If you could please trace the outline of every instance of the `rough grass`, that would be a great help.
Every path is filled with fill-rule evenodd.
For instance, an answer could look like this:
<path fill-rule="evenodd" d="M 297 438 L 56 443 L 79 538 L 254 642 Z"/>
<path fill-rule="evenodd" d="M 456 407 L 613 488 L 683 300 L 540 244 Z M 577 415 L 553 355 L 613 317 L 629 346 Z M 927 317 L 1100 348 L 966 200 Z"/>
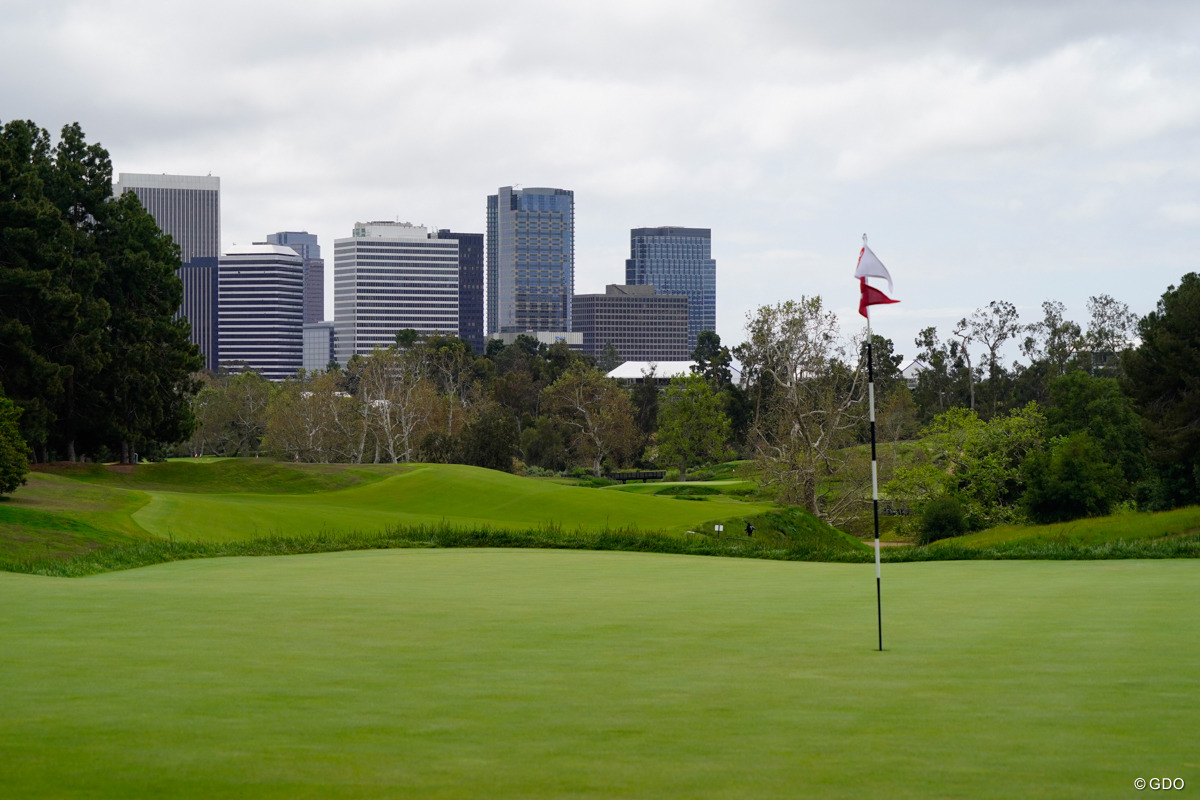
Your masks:
<path fill-rule="evenodd" d="M 190 561 L 72 581 L 0 573 L 0 755 L 4 796 L 86 798 L 681 797 L 1093 798 L 1135 796 L 1135 777 L 1178 776 L 1193 782 L 1200 721 L 1200 618 L 1191 613 L 1200 562 L 898 564 L 884 575 L 885 653 L 876 652 L 874 573 L 868 565 L 804 564 L 675 556 L 519 550 L 392 550 L 284 558 Z"/>

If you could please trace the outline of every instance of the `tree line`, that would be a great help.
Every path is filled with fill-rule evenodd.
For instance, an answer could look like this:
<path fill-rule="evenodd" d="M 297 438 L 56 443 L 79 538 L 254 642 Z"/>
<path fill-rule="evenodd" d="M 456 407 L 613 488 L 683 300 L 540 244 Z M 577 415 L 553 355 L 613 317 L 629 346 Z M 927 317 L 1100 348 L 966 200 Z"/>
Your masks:
<path fill-rule="evenodd" d="M 132 193 L 112 196 L 112 165 L 107 150 L 87 142 L 79 124 L 65 125 L 56 144 L 47 131 L 28 121 L 11 121 L 0 128 L 0 392 L 17 432 L 8 436 L 10 446 L 36 461 L 118 458 L 127 464 L 137 449 L 184 440 L 192 431 L 191 402 L 201 361 L 197 348 L 190 343 L 188 321 L 176 316 L 182 300 L 179 248 L 163 233 Z"/>

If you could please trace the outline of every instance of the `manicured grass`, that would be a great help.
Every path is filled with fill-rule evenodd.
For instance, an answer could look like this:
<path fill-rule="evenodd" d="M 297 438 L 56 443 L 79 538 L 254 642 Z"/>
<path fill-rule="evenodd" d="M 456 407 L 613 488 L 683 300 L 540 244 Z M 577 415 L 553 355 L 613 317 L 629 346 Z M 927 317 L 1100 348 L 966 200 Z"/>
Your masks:
<path fill-rule="evenodd" d="M 870 565 L 807 564 L 646 554 L 462 549 L 352 552 L 312 556 L 191 561 L 76 580 L 0 574 L 0 754 L 4 795 L 15 797 L 490 797 L 858 797 L 1085 798 L 1135 796 L 1135 777 L 1178 776 L 1193 784 L 1200 764 L 1194 743 L 1200 731 L 1200 619 L 1190 613 L 1200 569 L 1197 561 L 927 563 L 890 566 L 884 577 L 885 648 L 875 653 L 874 574 Z"/>
<path fill-rule="evenodd" d="M 988 547 L 1000 545 L 1036 542 L 1093 545 L 1120 540 L 1129 541 L 1200 533 L 1200 507 L 1192 506 L 1164 512 L 1151 513 L 1121 512 L 1108 516 L 1047 525 L 1002 526 L 947 540 L 936 541 L 933 546 L 955 543 L 971 547 Z"/>
<path fill-rule="evenodd" d="M 745 519 L 768 510 L 771 504 L 742 502 L 725 496 L 703 503 L 682 503 L 671 498 L 604 492 L 459 465 L 297 465 L 250 459 L 231 459 L 214 462 L 176 462 L 117 469 L 96 465 L 58 466 L 51 472 L 31 474 L 30 484 L 0 505 L 0 525 L 11 525 L 10 539 L 27 538 L 32 544 L 0 546 L 0 557 L 25 558 L 43 554 L 39 533 L 51 522 L 66 531 L 83 523 L 124 541 L 151 536 L 202 541 L 229 541 L 277 535 L 293 536 L 340 531 L 378 531 L 399 525 L 453 525 L 466 527 L 521 530 L 551 527 L 567 530 L 639 529 L 682 535 L 689 529 L 711 529 L 714 521 Z M 32 510 L 58 515 L 57 520 L 33 519 Z"/>

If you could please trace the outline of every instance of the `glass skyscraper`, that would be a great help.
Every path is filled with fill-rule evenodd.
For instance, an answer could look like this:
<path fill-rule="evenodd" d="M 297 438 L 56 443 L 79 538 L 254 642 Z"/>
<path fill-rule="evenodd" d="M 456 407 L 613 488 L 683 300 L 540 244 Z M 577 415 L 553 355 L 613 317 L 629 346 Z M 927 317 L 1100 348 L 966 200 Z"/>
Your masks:
<path fill-rule="evenodd" d="M 484 353 L 484 233 L 457 233 L 441 228 L 437 233 L 437 238 L 442 240 L 453 239 L 459 241 L 459 336 L 469 343 L 478 354 Z"/>
<path fill-rule="evenodd" d="M 658 295 L 684 295 L 688 297 L 688 343 L 689 353 L 695 349 L 700 331 L 716 329 L 716 262 L 711 256 L 711 229 L 676 227 L 632 228 L 631 235 L 631 256 L 626 262 L 626 285 L 653 285 Z"/>
<path fill-rule="evenodd" d="M 554 188 L 525 188 L 501 187 L 497 194 L 488 196 L 487 231 L 487 333 L 535 331 L 569 331 L 574 283 L 574 191 Z"/>

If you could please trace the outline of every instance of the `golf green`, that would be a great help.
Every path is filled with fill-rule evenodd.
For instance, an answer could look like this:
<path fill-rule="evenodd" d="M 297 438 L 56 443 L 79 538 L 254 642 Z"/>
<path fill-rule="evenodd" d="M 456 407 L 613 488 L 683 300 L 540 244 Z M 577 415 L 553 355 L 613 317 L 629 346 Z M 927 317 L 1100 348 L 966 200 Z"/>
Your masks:
<path fill-rule="evenodd" d="M 1195 560 L 1080 562 L 942 562 L 888 566 L 884 575 L 885 652 L 877 652 L 873 567 L 622 553 L 467 549 L 348 552 L 307 556 L 189 561 L 74 580 L 0 573 L 0 794 L 15 797 L 856 797 L 1133 797 L 1135 778 L 1170 777 L 1200 785 L 1200 635 L 1194 607 L 1200 567 Z"/>

